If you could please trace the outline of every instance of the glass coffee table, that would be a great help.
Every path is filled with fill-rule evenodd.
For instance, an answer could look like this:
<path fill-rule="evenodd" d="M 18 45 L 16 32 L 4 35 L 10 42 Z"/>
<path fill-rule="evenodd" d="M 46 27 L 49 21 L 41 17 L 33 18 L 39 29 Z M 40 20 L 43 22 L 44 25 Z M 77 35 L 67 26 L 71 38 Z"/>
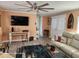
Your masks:
<path fill-rule="evenodd" d="M 61 52 L 53 53 L 52 54 L 52 50 L 51 52 L 47 47 L 48 46 L 38 45 L 33 45 L 31 46 L 24 46 L 20 48 L 17 49 L 16 54 L 16 58 L 65 58 L 65 54 L 64 56 Z"/>

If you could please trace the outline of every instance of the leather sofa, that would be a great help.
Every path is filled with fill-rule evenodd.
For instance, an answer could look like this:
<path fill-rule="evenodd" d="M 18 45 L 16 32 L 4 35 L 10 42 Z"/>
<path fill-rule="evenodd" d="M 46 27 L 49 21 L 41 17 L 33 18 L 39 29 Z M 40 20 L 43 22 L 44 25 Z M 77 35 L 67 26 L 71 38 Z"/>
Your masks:
<path fill-rule="evenodd" d="M 68 55 L 70 57 L 75 58 L 79 58 L 79 34 L 75 33 L 68 32 L 64 32 L 62 36 L 63 37 L 61 41 L 62 42 L 52 41 L 52 45 L 56 46 L 56 47 L 64 53 L 66 54 L 64 55 Z"/>

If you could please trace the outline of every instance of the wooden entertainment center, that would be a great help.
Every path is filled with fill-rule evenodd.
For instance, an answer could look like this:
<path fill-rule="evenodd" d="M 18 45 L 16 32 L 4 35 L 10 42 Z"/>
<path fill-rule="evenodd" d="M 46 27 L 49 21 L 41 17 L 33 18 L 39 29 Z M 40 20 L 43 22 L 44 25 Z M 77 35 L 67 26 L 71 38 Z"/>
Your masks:
<path fill-rule="evenodd" d="M 11 42 L 16 41 L 28 41 L 29 35 L 29 27 L 28 29 L 29 25 L 29 17 L 23 16 L 11 16 L 11 32 L 9 32 L 9 38 L 10 42 L 13 41 Z"/>
<path fill-rule="evenodd" d="M 3 44 L 5 42 L 10 42 L 23 41 L 28 41 L 29 33 L 29 17 L 27 16 L 21 16 L 11 15 L 10 24 L 10 29 L 9 27 L 10 31 L 8 31 L 7 36 L 8 34 L 8 39 L 4 41 L 3 40 Z"/>
<path fill-rule="evenodd" d="M 28 32 L 9 32 L 9 39 L 11 43 L 11 41 L 28 41 L 29 35 Z M 14 37 L 16 37 L 14 38 Z M 16 39 L 15 38 L 16 38 Z"/>

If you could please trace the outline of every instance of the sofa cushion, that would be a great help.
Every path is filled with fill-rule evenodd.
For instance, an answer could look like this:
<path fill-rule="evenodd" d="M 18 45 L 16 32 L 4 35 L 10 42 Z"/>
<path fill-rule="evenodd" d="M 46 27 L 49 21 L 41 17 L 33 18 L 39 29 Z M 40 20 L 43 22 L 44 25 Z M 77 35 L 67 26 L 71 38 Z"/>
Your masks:
<path fill-rule="evenodd" d="M 74 51 L 76 51 L 78 50 L 68 45 L 64 44 L 61 46 L 61 50 L 62 50 L 66 53 L 71 56 Z"/>
<path fill-rule="evenodd" d="M 75 51 L 72 53 L 72 57 L 77 58 L 79 58 L 79 51 Z"/>
<path fill-rule="evenodd" d="M 70 43 L 71 43 L 73 39 L 69 38 L 62 37 L 61 43 L 67 44 L 70 45 Z"/>
<path fill-rule="evenodd" d="M 77 49 L 73 47 L 59 42 L 53 41 L 53 44 L 57 47 L 62 51 L 63 51 L 70 56 L 73 56 L 71 55 L 75 53 L 73 52 L 79 51 Z"/>
<path fill-rule="evenodd" d="M 75 34 L 73 38 L 77 40 L 79 40 L 79 34 Z"/>
<path fill-rule="evenodd" d="M 79 49 L 79 41 L 75 39 L 74 38 L 70 44 L 70 46 L 74 47 L 75 48 Z"/>
<path fill-rule="evenodd" d="M 61 43 L 65 43 L 66 45 L 66 38 L 65 37 L 61 37 Z"/>
<path fill-rule="evenodd" d="M 74 34 L 75 33 L 65 32 L 62 34 L 63 37 L 70 38 L 72 39 Z"/>
<path fill-rule="evenodd" d="M 71 44 L 73 39 L 68 38 L 67 45 L 70 45 Z"/>
<path fill-rule="evenodd" d="M 50 41 L 53 43 L 51 44 L 55 46 L 59 48 L 63 45 L 60 43 L 55 41 Z"/>

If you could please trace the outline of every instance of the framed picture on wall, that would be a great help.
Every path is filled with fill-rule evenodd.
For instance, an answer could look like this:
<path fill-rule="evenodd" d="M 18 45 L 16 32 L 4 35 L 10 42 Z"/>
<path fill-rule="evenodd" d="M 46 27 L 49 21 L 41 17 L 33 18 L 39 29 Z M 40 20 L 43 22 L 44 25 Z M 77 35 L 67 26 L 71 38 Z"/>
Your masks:
<path fill-rule="evenodd" d="M 67 27 L 69 29 L 73 29 L 74 23 L 74 17 L 72 13 L 71 13 L 68 18 Z"/>

